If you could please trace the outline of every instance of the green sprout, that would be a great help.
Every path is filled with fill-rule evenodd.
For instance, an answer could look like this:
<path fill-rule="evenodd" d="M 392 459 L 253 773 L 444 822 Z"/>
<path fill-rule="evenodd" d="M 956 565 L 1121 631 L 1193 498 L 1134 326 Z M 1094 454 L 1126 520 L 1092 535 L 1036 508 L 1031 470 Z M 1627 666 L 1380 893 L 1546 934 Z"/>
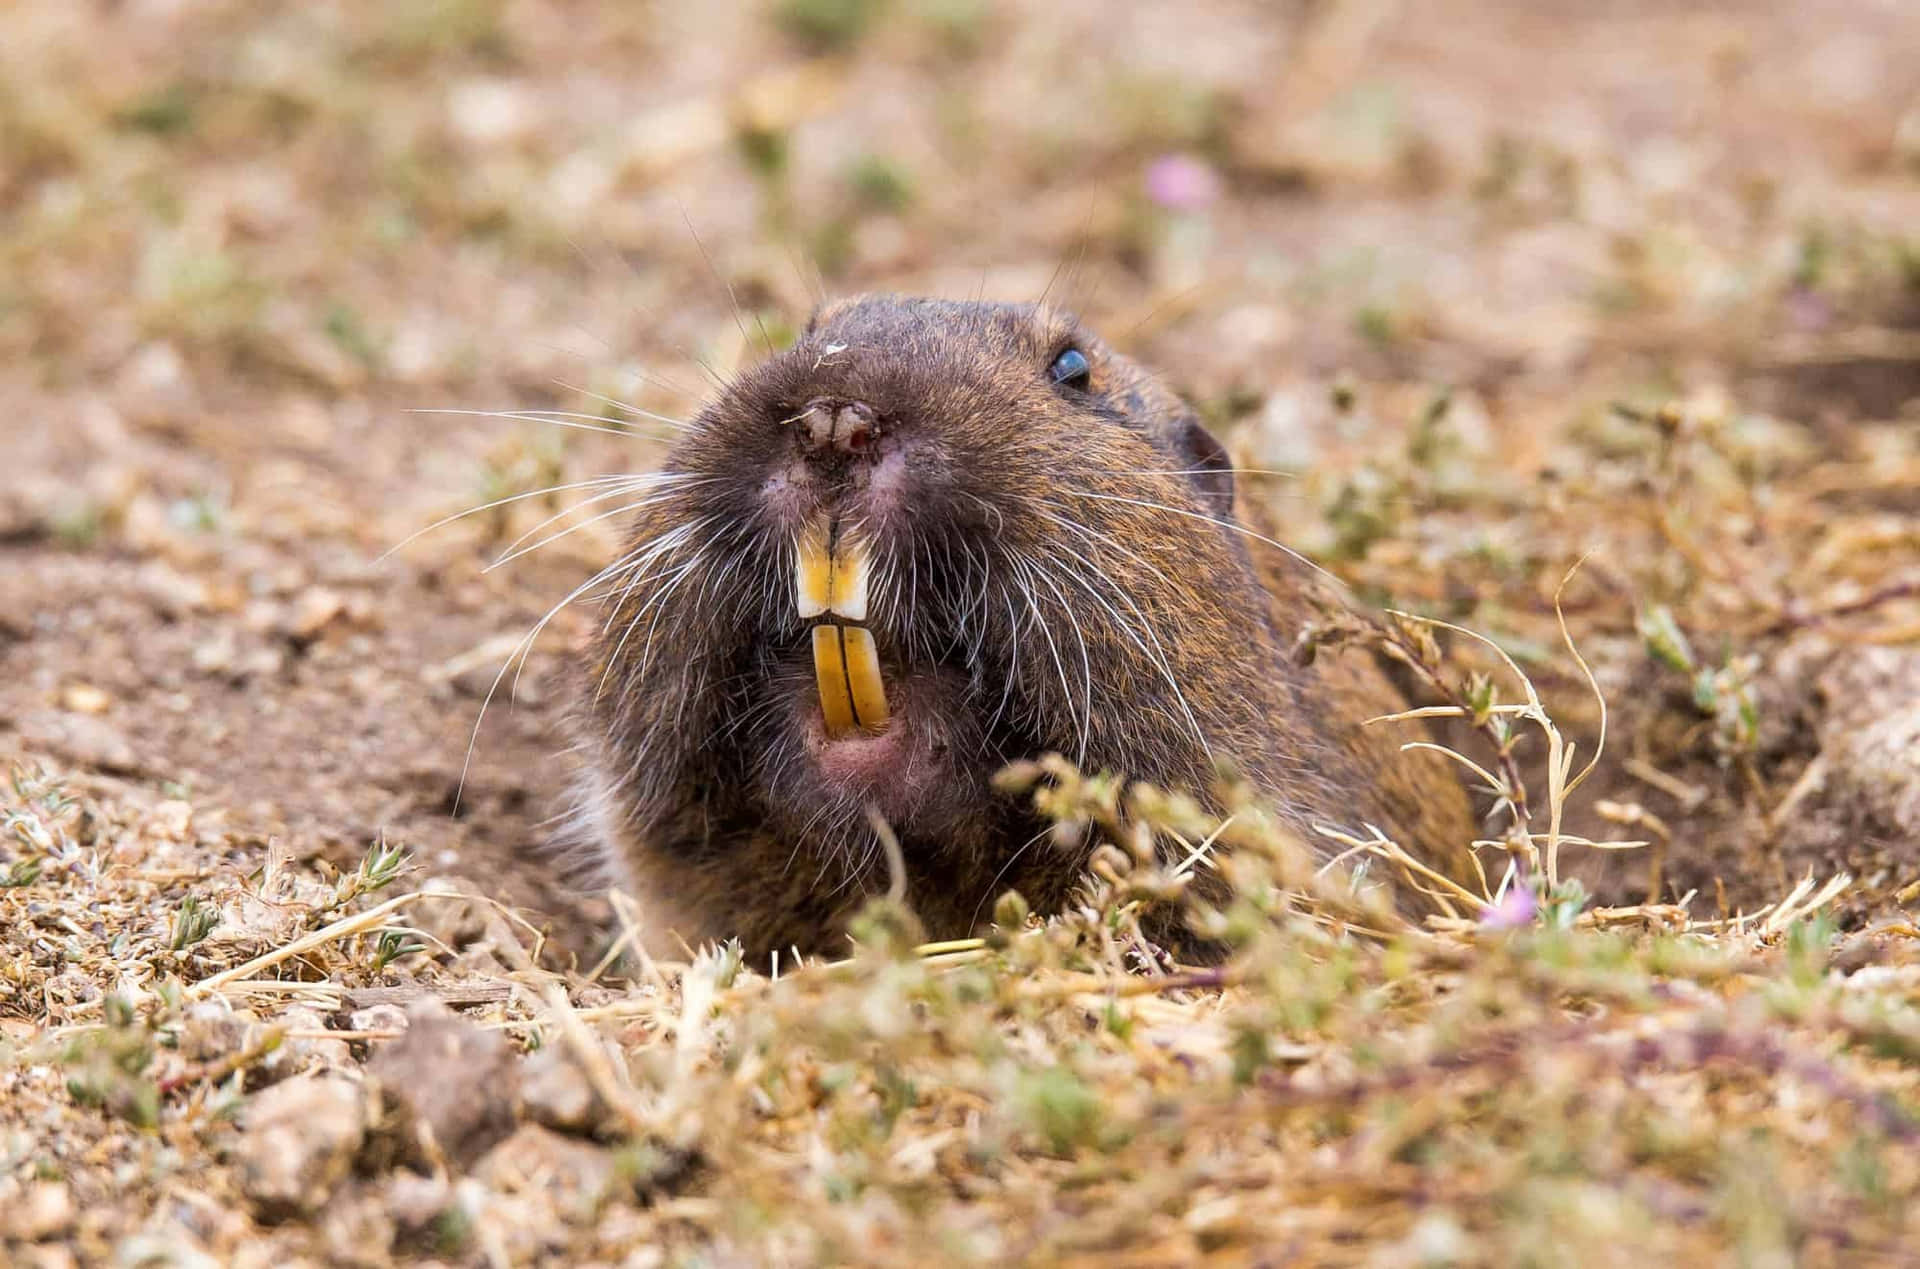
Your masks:
<path fill-rule="evenodd" d="M 402 928 L 387 928 L 379 931 L 376 941 L 372 967 L 375 972 L 379 972 L 395 961 L 402 957 L 426 950 L 426 944 L 415 940 L 412 931 Z"/>
<path fill-rule="evenodd" d="M 329 911 L 340 907 L 358 897 L 384 889 L 405 872 L 411 858 L 403 846 L 386 842 L 384 838 L 371 845 L 358 871 L 346 875 L 337 882 L 333 898 L 321 910 Z"/>
<path fill-rule="evenodd" d="M 852 164 L 847 173 L 847 182 L 862 205 L 878 212 L 901 213 L 914 202 L 915 194 L 911 175 L 900 161 L 881 154 L 866 154 Z"/>
<path fill-rule="evenodd" d="M 852 48 L 865 36 L 882 7 L 878 0 L 781 0 L 773 8 L 773 19 L 793 38 L 818 51 L 843 52 Z"/>
<path fill-rule="evenodd" d="M 205 903 L 197 896 L 190 895 L 182 900 L 173 917 L 170 949 L 176 953 L 185 951 L 204 940 L 219 923 L 221 915 L 217 909 Z"/>
<path fill-rule="evenodd" d="M 1636 619 L 1636 625 L 1650 655 L 1658 662 L 1682 673 L 1695 673 L 1696 664 L 1690 644 L 1675 620 L 1671 611 L 1665 605 L 1656 605 L 1641 612 Z"/>
<path fill-rule="evenodd" d="M 40 878 L 43 866 L 42 861 L 38 858 L 26 858 L 14 862 L 0 878 L 0 889 L 14 889 L 28 887 Z"/>

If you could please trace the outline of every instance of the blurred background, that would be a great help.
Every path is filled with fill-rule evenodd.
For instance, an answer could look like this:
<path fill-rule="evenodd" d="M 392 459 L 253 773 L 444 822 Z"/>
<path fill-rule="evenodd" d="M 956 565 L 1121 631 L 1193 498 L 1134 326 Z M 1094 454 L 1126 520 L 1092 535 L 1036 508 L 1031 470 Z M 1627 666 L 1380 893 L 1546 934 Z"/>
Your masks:
<path fill-rule="evenodd" d="M 590 617 L 563 612 L 479 737 L 464 797 L 454 802 L 481 698 L 528 628 L 612 550 L 617 526 L 597 523 L 493 572 L 489 560 L 566 503 L 565 492 L 501 505 L 381 554 L 447 514 L 658 460 L 658 428 L 619 438 L 507 418 L 409 412 L 564 410 L 631 423 L 607 398 L 681 418 L 738 365 L 790 337 L 818 297 L 872 289 L 1062 302 L 1191 396 L 1246 465 L 1291 474 L 1243 479 L 1305 547 L 1371 596 L 1473 625 L 1524 657 L 1589 742 L 1592 704 L 1557 648 L 1551 599 L 1575 559 L 1594 553 L 1564 600 L 1607 690 L 1650 706 L 1613 735 L 1650 808 L 1765 817 L 1805 765 L 1804 716 L 1756 708 L 1767 667 L 1741 661 L 1747 637 L 1803 607 L 1868 598 L 1913 560 L 1920 383 L 1920 7 L 1898 0 L 1809 3 L 1154 2 L 823 0 L 636 4 L 487 0 L 362 3 L 42 0 L 0 11 L 0 748 L 215 807 L 237 839 L 273 834 L 301 853 L 356 857 L 379 834 L 405 838 L 441 868 L 512 872 L 564 779 L 561 662 Z M 1647 628 L 1666 620 L 1682 643 L 1650 655 Z"/>

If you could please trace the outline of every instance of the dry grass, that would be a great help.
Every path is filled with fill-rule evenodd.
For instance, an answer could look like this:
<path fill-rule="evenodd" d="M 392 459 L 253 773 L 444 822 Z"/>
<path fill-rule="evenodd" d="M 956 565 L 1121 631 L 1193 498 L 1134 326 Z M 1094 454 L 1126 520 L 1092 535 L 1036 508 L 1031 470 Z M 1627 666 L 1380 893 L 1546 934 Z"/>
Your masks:
<path fill-rule="evenodd" d="M 1574 1263 L 1668 1255 L 1842 1262 L 1901 1255 L 1919 1182 L 1920 932 L 1900 921 L 1841 937 L 1827 913 L 1847 882 L 1803 883 L 1779 903 L 1728 922 L 1696 920 L 1682 904 L 1598 911 L 1537 875 L 1525 918 L 1495 892 L 1470 896 L 1488 915 L 1415 927 L 1271 826 L 1251 801 L 1215 822 L 1186 799 L 1088 778 L 1052 761 L 1020 774 L 1065 827 L 1097 824 L 1134 849 L 1102 848 L 1079 908 L 1039 924 L 1009 895 L 987 938 L 915 947 L 911 914 L 875 899 L 851 959 L 753 971 L 719 948 L 680 964 L 632 964 L 623 976 L 539 969 L 537 938 L 482 897 L 416 891 L 380 898 L 393 855 L 328 884 L 282 869 L 185 879 L 165 871 L 166 837 L 117 835 L 91 798 L 17 776 L 5 810 L 39 875 L 6 893 L 10 1000 L 43 1010 L 6 1076 L 11 1119 L 22 1124 L 40 1104 L 67 1126 L 37 1146 L 39 1175 L 87 1194 L 99 1169 L 135 1167 L 156 1180 L 77 1222 L 82 1245 L 184 1254 L 199 1242 L 175 1222 L 183 1185 L 225 1215 L 205 1248 L 219 1256 L 341 1249 L 392 1189 L 378 1169 L 345 1188 L 310 1226 L 255 1230 L 221 1156 L 245 1091 L 301 1067 L 340 1067 L 393 1033 L 327 1025 L 400 970 L 401 996 L 446 996 L 526 1047 L 564 1046 L 605 1107 L 597 1132 L 618 1166 L 586 1194 L 534 1177 L 516 1192 L 452 1188 L 432 1224 L 444 1252 L 517 1262 L 562 1250 L 581 1258 L 658 1245 L 666 1255 L 808 1262 L 1051 1261 L 1098 1255 L 1147 1264 L 1254 1251 L 1301 1260 Z M 1183 871 L 1158 865 L 1151 841 L 1213 840 L 1234 899 L 1192 918 L 1236 948 L 1217 969 L 1171 967 L 1138 931 L 1142 910 L 1186 902 Z M 393 930 L 441 953 L 384 958 Z M 33 953 L 50 942 L 74 952 L 56 974 Z M 184 809 L 162 805 L 157 817 L 184 830 Z M 220 915 L 208 930 L 187 920 L 194 907 Z M 1367 845 L 1402 867 L 1404 851 Z"/>

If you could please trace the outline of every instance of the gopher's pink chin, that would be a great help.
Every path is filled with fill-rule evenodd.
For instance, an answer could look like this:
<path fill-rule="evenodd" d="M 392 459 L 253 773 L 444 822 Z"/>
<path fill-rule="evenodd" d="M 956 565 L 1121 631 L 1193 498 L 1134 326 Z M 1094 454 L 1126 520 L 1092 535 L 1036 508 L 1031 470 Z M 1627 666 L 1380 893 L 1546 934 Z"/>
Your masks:
<path fill-rule="evenodd" d="M 858 729 L 832 734 L 817 700 L 808 700 L 795 712 L 805 755 L 812 769 L 815 796 L 858 806 L 873 805 L 899 827 L 913 823 L 929 806 L 952 794 L 956 778 L 950 751 L 951 730 L 942 714 L 942 705 L 949 705 L 938 674 L 901 674 L 889 686 L 894 695 L 890 718 L 878 734 Z M 808 807 L 789 808 L 805 819 Z"/>
<path fill-rule="evenodd" d="M 887 784 L 904 780 L 910 774 L 906 769 L 917 755 L 909 734 L 908 720 L 896 713 L 885 730 L 877 735 L 858 730 L 829 737 L 824 717 L 816 708 L 807 722 L 806 749 L 824 781 L 855 795 L 872 796 Z"/>

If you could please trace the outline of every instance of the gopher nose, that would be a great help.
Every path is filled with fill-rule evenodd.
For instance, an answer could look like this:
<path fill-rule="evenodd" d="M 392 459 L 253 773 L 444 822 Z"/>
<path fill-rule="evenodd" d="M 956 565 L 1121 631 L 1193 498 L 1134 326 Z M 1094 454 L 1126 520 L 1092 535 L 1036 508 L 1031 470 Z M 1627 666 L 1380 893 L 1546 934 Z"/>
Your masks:
<path fill-rule="evenodd" d="M 859 455 L 868 450 L 879 431 L 876 411 L 864 402 L 817 398 L 808 404 L 798 421 L 799 434 L 809 457 L 818 460 L 831 460 L 843 455 Z"/>

